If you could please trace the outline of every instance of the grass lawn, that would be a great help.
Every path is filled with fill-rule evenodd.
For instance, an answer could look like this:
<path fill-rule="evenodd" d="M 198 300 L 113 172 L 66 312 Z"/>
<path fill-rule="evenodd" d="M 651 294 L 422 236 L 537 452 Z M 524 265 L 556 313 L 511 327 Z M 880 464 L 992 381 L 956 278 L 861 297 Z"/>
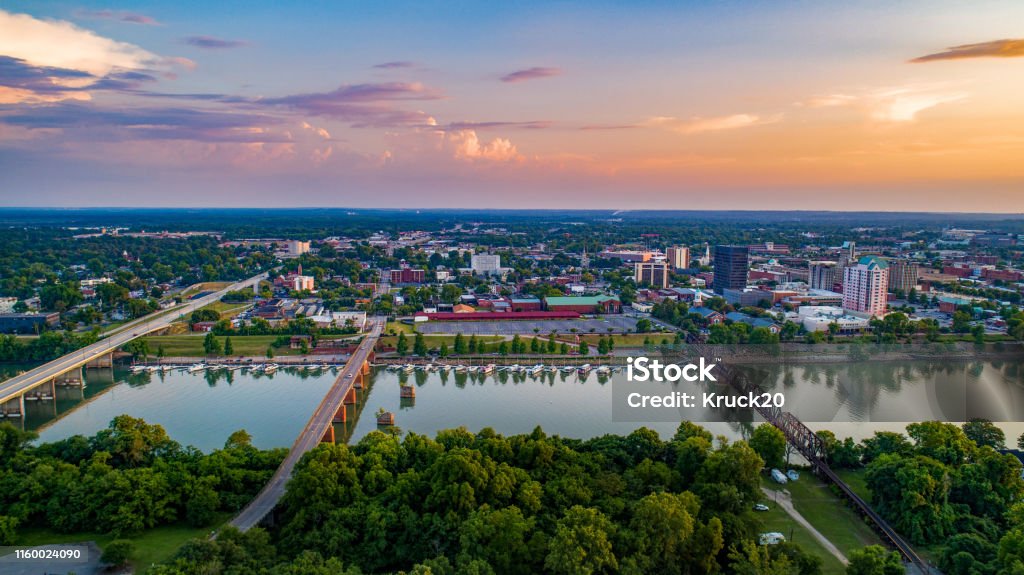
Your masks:
<path fill-rule="evenodd" d="M 156 350 L 162 345 L 166 356 L 204 356 L 203 341 L 206 334 L 199 333 L 188 335 L 151 336 L 145 338 L 153 355 L 150 359 L 155 359 Z M 233 356 L 264 356 L 267 348 L 276 340 L 278 336 L 269 335 L 265 336 L 232 336 Z M 288 355 L 299 355 L 299 351 L 284 346 L 274 349 L 275 356 Z M 217 337 L 223 347 L 225 337 Z"/>
<path fill-rule="evenodd" d="M 221 281 L 223 282 L 207 282 L 196 284 L 182 291 L 180 295 L 185 296 L 193 295 L 193 294 L 205 291 L 219 291 L 231 285 L 234 282 Z"/>
<path fill-rule="evenodd" d="M 840 575 L 845 573 L 845 567 L 827 550 L 802 526 L 794 520 L 781 508 L 771 501 L 763 501 L 769 507 L 769 511 L 756 513 L 757 518 L 761 520 L 763 532 L 779 532 L 784 534 L 788 541 L 794 542 L 806 551 L 822 559 L 822 572 L 827 575 Z"/>
<path fill-rule="evenodd" d="M 413 324 L 412 325 L 401 322 L 388 321 L 383 332 L 386 334 L 394 332 L 395 334 L 400 333 L 412 334 L 415 332 Z"/>
<path fill-rule="evenodd" d="M 841 551 L 846 555 L 865 546 L 882 543 L 878 536 L 867 523 L 840 498 L 835 495 L 828 486 L 808 471 L 801 471 L 799 481 L 791 481 L 784 486 L 780 486 L 769 480 L 765 479 L 765 486 L 774 489 L 781 487 L 789 491 L 795 508 L 803 516 Z"/>
<path fill-rule="evenodd" d="M 847 469 L 835 470 L 836 474 L 859 496 L 869 503 L 871 500 L 871 493 L 866 484 L 865 476 L 866 470 L 862 468 L 853 470 Z"/>
<path fill-rule="evenodd" d="M 131 537 L 123 537 L 132 541 L 136 545 L 131 560 L 136 572 L 142 572 L 153 564 L 166 561 L 189 539 L 207 536 L 213 527 L 196 528 L 181 524 L 175 524 L 153 528 Z M 18 544 L 28 546 L 49 544 L 94 541 L 102 548 L 115 538 L 109 535 L 94 533 L 83 533 L 63 534 L 48 529 L 34 528 L 26 528 L 18 531 Z M 230 517 L 226 514 L 218 518 L 218 524 L 226 521 Z"/>

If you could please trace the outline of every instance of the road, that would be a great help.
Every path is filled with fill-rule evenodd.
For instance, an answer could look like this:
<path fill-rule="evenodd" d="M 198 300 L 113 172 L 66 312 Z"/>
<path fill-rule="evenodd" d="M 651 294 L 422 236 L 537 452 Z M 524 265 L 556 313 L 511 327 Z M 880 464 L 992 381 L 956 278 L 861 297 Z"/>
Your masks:
<path fill-rule="evenodd" d="M 370 331 L 353 354 L 324 398 L 307 423 L 284 460 L 269 481 L 260 492 L 229 524 L 243 531 L 247 530 L 257 525 L 275 507 L 285 491 L 285 486 L 296 464 L 304 454 L 319 445 L 324 435 L 333 422 L 333 417 L 354 383 L 356 376 L 379 338 L 385 322 L 383 318 L 372 319 Z"/>
<path fill-rule="evenodd" d="M 775 501 L 792 518 L 806 529 L 822 546 L 839 560 L 844 565 L 848 565 L 848 560 L 844 554 L 828 539 L 821 533 L 794 508 L 789 491 L 770 489 L 762 486 L 762 490 L 766 496 Z"/>
<path fill-rule="evenodd" d="M 104 339 L 0 383 L 0 405 L 59 375 L 81 366 L 118 348 L 138 337 L 165 328 L 181 316 L 217 301 L 229 291 L 236 291 L 253 285 L 267 278 L 268 273 L 262 273 L 195 300 L 191 300 L 168 310 L 160 310 L 142 318 L 130 322 L 111 332 Z"/>

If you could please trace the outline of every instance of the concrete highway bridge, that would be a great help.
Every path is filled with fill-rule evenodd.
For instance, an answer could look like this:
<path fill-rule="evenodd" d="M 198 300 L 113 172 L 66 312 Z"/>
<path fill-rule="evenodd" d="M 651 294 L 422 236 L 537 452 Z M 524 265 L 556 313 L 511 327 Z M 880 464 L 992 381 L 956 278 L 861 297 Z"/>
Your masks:
<path fill-rule="evenodd" d="M 346 423 L 348 416 L 347 407 L 356 403 L 358 399 L 357 391 L 364 387 L 375 357 L 374 348 L 381 334 L 385 321 L 384 317 L 371 320 L 370 330 L 339 374 L 337 378 L 293 444 L 287 456 L 261 491 L 229 524 L 243 531 L 258 525 L 269 515 L 284 494 L 286 484 L 301 457 L 321 443 L 335 441 L 334 423 Z"/>
<path fill-rule="evenodd" d="M 267 272 L 235 283 L 219 291 L 188 301 L 166 310 L 161 310 L 122 325 L 97 342 L 28 371 L 10 378 L 0 383 L 0 417 L 25 417 L 25 400 L 56 400 L 56 386 L 69 385 L 80 386 L 84 383 L 80 369 L 88 366 L 111 367 L 113 354 L 130 341 L 166 328 L 180 317 L 217 301 L 227 293 L 256 285 L 268 277 Z"/>

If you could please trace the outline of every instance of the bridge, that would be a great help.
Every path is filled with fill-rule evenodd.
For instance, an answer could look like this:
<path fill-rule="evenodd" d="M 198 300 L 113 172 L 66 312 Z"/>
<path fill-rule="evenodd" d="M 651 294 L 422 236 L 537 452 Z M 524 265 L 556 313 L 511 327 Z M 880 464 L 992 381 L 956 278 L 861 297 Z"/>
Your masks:
<path fill-rule="evenodd" d="M 288 454 L 269 481 L 259 493 L 229 524 L 243 531 L 256 526 L 267 517 L 284 494 L 286 484 L 296 464 L 303 455 L 322 443 L 335 441 L 334 422 L 347 422 L 348 415 L 347 406 L 357 403 L 357 389 L 364 387 L 366 377 L 370 372 L 370 365 L 375 359 L 374 349 L 386 321 L 382 318 L 371 320 L 371 329 L 352 355 L 292 446 Z"/>
<path fill-rule="evenodd" d="M 56 385 L 69 383 L 77 385 L 83 384 L 80 375 L 72 377 L 72 373 L 84 366 L 106 363 L 110 367 L 113 353 L 132 340 L 166 328 L 181 316 L 217 301 L 227 293 L 256 285 L 269 276 L 266 272 L 235 283 L 221 290 L 165 310 L 158 311 L 127 323 L 114 330 L 101 340 L 21 374 L 10 378 L 0 383 L 0 416 L 25 417 L 25 399 L 56 399 Z"/>
<path fill-rule="evenodd" d="M 909 543 L 905 540 L 862 498 L 858 495 L 828 466 L 826 449 L 823 440 L 795 416 L 791 413 L 783 411 L 781 407 L 758 407 L 754 409 L 767 422 L 782 431 L 790 445 L 807 460 L 816 474 L 835 485 L 860 514 L 868 519 L 888 543 L 900 553 L 904 560 L 923 574 L 934 572 Z M 726 383 L 742 394 L 752 393 L 756 395 L 762 394 L 763 390 L 743 373 L 728 364 L 720 363 L 719 368 L 721 376 L 719 380 Z M 706 357 L 714 357 L 721 354 L 712 352 L 701 344 L 691 346 L 691 351 Z"/>

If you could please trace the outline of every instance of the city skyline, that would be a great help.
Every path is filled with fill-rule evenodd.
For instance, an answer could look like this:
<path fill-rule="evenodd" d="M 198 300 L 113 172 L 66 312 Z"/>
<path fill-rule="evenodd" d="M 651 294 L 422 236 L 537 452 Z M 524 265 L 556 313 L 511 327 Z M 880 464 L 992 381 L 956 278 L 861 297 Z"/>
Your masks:
<path fill-rule="evenodd" d="M 263 2 L 239 10 L 188 3 L 52 4 L 9 2 L 0 12 L 0 168 L 5 172 L 2 204 L 12 206 L 275 206 L 841 210 L 1024 213 L 1024 114 L 1018 98 L 1022 85 L 1024 4 L 995 1 L 973 4 L 908 2 L 899 6 L 740 2 L 705 5 L 701 3 L 458 5 L 426 4 L 294 6 L 286 12 Z"/>

